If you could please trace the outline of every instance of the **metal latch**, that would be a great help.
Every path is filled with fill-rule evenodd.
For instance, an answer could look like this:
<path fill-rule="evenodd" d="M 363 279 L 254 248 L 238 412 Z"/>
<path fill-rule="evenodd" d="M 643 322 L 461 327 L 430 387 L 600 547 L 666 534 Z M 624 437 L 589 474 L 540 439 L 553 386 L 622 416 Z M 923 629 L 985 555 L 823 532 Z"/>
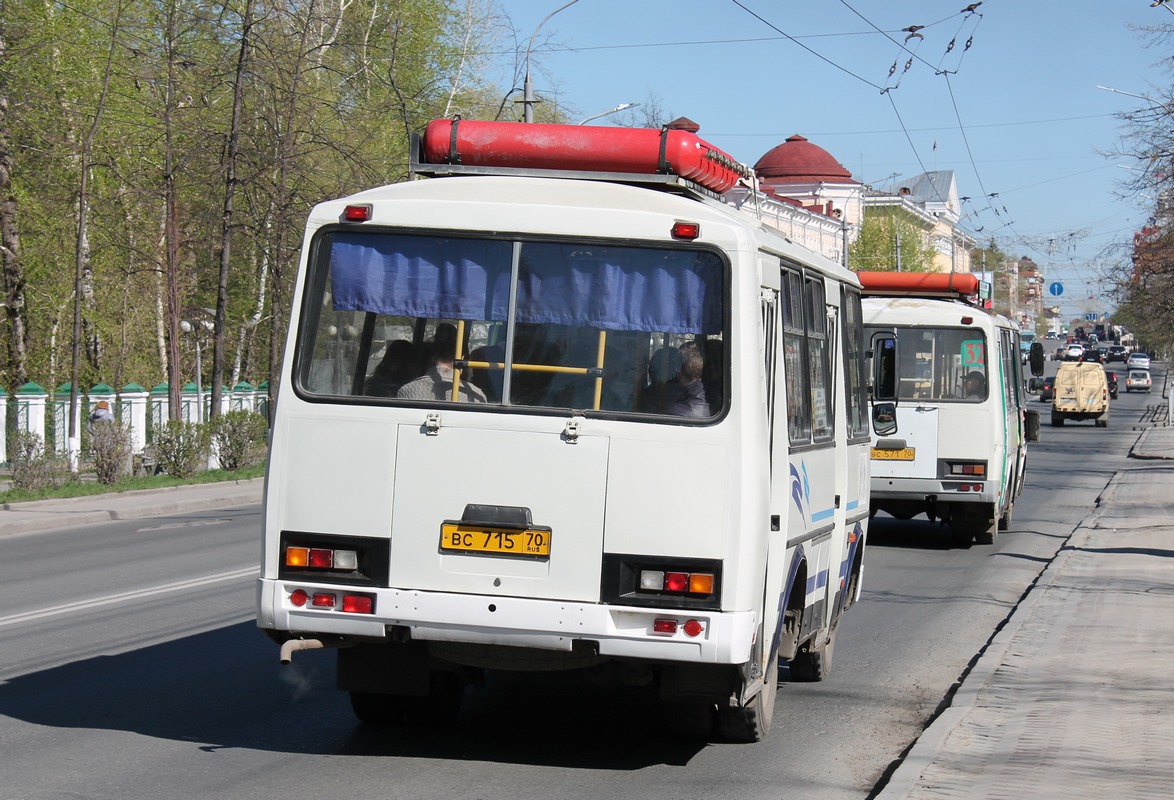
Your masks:
<path fill-rule="evenodd" d="M 425 424 L 424 426 L 426 435 L 433 436 L 438 435 L 440 428 L 440 416 L 439 412 L 429 412 L 426 416 Z"/>
<path fill-rule="evenodd" d="M 576 444 L 580 435 L 581 423 L 581 419 L 573 416 L 566 424 L 564 431 L 564 439 L 569 444 Z"/>

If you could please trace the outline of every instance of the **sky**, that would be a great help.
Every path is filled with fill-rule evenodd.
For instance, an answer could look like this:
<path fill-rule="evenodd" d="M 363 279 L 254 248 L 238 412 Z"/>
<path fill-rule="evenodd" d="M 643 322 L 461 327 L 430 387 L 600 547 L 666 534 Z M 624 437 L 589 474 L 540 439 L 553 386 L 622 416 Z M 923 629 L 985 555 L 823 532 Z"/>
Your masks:
<path fill-rule="evenodd" d="M 699 135 L 748 165 L 796 133 L 829 151 L 859 181 L 886 191 L 925 171 L 954 170 L 962 205 L 962 227 L 984 245 L 993 238 L 1008 255 L 1030 258 L 1043 268 L 1046 284 L 1061 283 L 1062 294 L 1054 298 L 1065 317 L 1110 313 L 1113 304 L 1103 276 L 1128 259 L 1128 242 L 1154 211 L 1150 197 L 1120 195 L 1137 161 L 1114 153 L 1124 144 L 1121 113 L 1146 108 L 1172 76 L 1156 66 L 1163 56 L 1135 28 L 1174 23 L 1174 7 L 1150 6 L 1150 0 L 987 0 L 968 13 L 966 0 L 542 0 L 498 0 L 522 44 L 532 41 L 531 76 L 536 95 L 554 97 L 577 121 L 627 103 L 640 106 L 586 124 L 641 124 L 643 112 L 654 110 L 666 121 L 683 115 L 701 125 Z"/>

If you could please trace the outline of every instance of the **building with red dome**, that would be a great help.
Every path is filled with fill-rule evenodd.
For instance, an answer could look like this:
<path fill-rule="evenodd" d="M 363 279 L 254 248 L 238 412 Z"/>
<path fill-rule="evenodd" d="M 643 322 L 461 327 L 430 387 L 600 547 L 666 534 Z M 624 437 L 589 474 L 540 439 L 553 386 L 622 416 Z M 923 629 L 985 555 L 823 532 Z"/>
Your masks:
<path fill-rule="evenodd" d="M 837 258 L 858 233 L 869 211 L 897 214 L 920 231 L 926 245 L 933 250 L 933 270 L 943 272 L 970 272 L 970 252 L 978 243 L 959 227 L 960 201 L 953 171 L 936 171 L 917 176 L 894 187 L 896 192 L 879 191 L 861 183 L 828 151 L 796 133 L 763 155 L 754 166 L 761 193 L 771 200 L 795 206 L 842 226 L 843 234 L 835 255 L 826 247 L 813 247 Z"/>

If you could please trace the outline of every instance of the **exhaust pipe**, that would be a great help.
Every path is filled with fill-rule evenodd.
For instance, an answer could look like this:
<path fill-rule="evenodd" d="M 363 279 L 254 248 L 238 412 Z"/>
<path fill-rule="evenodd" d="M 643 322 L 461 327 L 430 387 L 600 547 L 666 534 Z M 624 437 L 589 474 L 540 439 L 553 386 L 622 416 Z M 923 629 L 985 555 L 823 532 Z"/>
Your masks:
<path fill-rule="evenodd" d="M 280 650 L 280 664 L 287 665 L 291 663 L 294 652 L 306 650 L 316 650 L 339 645 L 333 644 L 329 644 L 317 639 L 291 639 L 282 644 Z"/>

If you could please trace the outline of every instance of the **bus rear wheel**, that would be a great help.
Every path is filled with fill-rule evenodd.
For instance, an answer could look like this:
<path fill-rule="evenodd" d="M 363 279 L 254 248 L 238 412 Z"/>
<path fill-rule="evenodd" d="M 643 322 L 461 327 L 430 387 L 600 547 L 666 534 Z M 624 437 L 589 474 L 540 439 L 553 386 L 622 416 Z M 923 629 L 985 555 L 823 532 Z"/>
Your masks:
<path fill-rule="evenodd" d="M 762 689 L 743 706 L 721 708 L 718 713 L 718 730 L 723 739 L 734 742 L 753 743 L 764 739 L 772 727 L 774 708 L 777 696 L 778 670 L 778 659 L 774 658 L 769 660 L 763 679 Z"/>
<path fill-rule="evenodd" d="M 441 725 L 453 722 L 459 713 L 463 698 L 465 686 L 458 676 L 449 672 L 434 670 L 431 674 L 430 688 L 428 695 L 418 696 L 354 691 L 349 692 L 352 710 L 360 721 L 366 724 L 378 726 L 389 726 L 409 722 L 420 725 Z"/>
<path fill-rule="evenodd" d="M 792 679 L 799 682 L 820 682 L 830 675 L 836 634 L 837 629 L 833 628 L 826 642 L 819 648 L 812 648 L 809 642 L 801 647 L 795 658 L 790 661 L 790 671 Z"/>

